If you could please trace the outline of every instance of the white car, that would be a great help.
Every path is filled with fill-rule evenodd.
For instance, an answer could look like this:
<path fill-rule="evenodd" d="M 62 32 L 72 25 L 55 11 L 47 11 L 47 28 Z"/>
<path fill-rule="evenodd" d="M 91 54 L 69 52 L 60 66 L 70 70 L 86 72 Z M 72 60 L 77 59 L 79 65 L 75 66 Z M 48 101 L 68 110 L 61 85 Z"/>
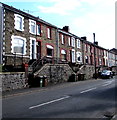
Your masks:
<path fill-rule="evenodd" d="M 101 77 L 104 78 L 111 78 L 109 77 L 113 78 L 113 74 L 112 71 L 108 70 L 103 70 L 101 73 Z"/>

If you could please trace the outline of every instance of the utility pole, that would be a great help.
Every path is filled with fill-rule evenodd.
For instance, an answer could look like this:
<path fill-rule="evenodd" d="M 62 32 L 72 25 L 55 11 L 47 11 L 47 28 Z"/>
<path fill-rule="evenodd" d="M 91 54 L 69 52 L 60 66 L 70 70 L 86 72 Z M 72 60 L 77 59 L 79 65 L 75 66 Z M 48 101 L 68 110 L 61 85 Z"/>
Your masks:
<path fill-rule="evenodd" d="M 95 33 L 93 33 L 94 43 L 94 61 L 95 73 L 94 78 L 97 79 L 97 75 L 96 68 L 96 54 L 95 41 Z"/>

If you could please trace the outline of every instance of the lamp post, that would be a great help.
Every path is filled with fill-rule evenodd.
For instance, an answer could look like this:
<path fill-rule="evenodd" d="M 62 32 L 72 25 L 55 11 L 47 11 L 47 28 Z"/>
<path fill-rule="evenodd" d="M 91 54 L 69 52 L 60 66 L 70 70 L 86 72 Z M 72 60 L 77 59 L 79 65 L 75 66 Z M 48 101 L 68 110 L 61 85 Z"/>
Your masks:
<path fill-rule="evenodd" d="M 95 42 L 95 33 L 93 33 L 94 43 L 94 61 L 95 73 L 94 78 L 97 79 L 97 75 L 96 68 L 96 55 Z"/>

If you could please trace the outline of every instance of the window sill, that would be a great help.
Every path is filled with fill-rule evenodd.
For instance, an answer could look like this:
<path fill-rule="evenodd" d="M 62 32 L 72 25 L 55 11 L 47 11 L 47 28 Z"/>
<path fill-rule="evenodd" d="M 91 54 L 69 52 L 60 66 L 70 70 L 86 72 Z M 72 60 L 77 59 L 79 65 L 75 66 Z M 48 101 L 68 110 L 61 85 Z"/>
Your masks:
<path fill-rule="evenodd" d="M 36 35 L 36 33 L 30 32 L 30 34 Z"/>
<path fill-rule="evenodd" d="M 17 31 L 22 32 L 25 30 L 23 29 L 19 29 L 15 28 Z"/>
<path fill-rule="evenodd" d="M 48 56 L 48 55 L 45 57 L 52 58 L 54 57 L 52 56 Z"/>

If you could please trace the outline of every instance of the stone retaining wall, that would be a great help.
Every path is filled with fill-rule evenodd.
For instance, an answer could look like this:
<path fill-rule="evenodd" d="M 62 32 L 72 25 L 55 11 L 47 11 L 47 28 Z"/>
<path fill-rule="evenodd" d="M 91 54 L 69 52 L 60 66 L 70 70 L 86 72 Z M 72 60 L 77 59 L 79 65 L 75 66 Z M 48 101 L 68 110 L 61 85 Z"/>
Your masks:
<path fill-rule="evenodd" d="M 93 65 L 83 65 L 79 70 L 77 74 L 84 74 L 84 79 L 88 79 L 92 78 L 94 73 L 95 73 L 95 69 Z"/>
<path fill-rule="evenodd" d="M 73 75 L 73 70 L 71 68 L 68 64 L 53 64 L 55 65 L 49 64 L 44 65 L 39 71 L 38 71 L 33 75 L 36 76 L 45 76 L 43 75 L 47 76 L 48 82 L 51 83 L 59 83 L 63 82 L 68 81 L 68 80 L 71 75 L 72 73 Z"/>
<path fill-rule="evenodd" d="M 26 88 L 28 83 L 27 82 L 25 75 L 25 73 L 23 72 L 15 72 L 13 73 L 0 73 L 0 87 L 2 91 L 9 91 L 15 89 L 17 89 Z"/>

